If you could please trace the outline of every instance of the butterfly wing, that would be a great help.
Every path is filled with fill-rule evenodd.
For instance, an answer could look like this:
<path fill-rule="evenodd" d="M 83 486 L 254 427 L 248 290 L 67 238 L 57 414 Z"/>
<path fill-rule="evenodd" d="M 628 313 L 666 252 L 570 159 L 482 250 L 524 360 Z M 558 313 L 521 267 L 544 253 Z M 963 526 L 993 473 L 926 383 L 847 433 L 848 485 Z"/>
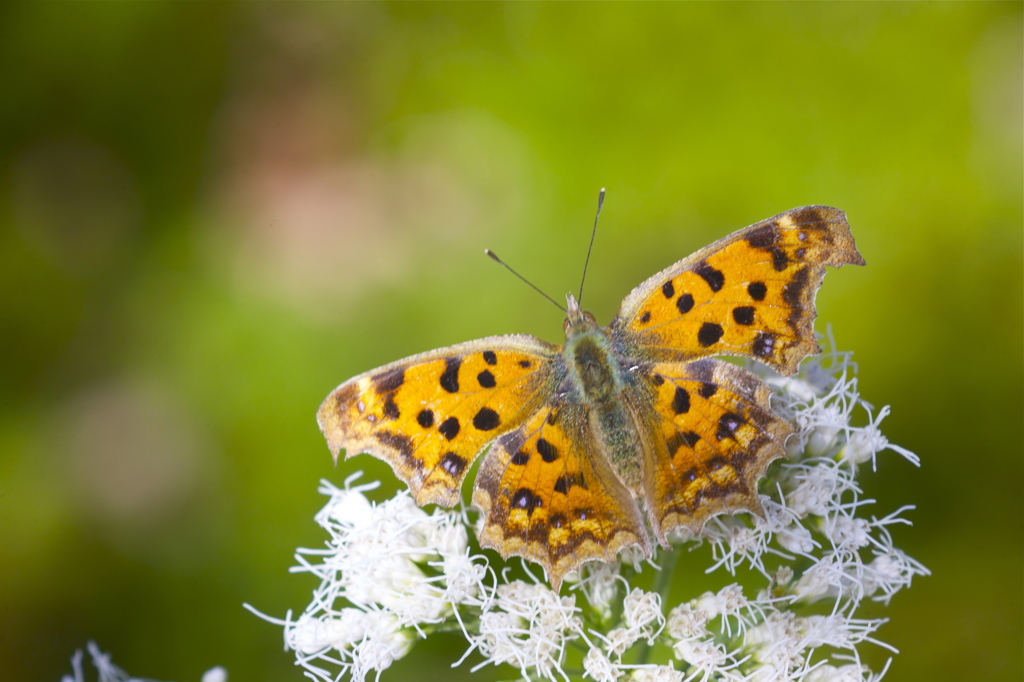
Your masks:
<path fill-rule="evenodd" d="M 364 452 L 386 461 L 411 490 L 418 505 L 433 503 L 451 507 L 458 501 L 463 480 L 481 449 L 496 437 L 519 426 L 542 402 L 551 398 L 551 383 L 561 359 L 558 347 L 527 335 L 511 335 L 486 338 L 409 357 L 349 379 L 332 392 L 319 408 L 317 419 L 336 461 L 343 448 L 347 457 Z"/>
<path fill-rule="evenodd" d="M 650 546 L 642 516 L 630 492 L 619 480 L 593 440 L 585 405 L 571 401 L 571 395 L 551 405 L 545 405 L 531 414 L 521 426 L 498 438 L 486 456 L 476 479 L 473 501 L 482 511 L 483 527 L 479 534 L 480 545 L 498 550 L 503 557 L 518 555 L 542 565 L 556 592 L 564 575 L 590 560 L 614 561 L 619 549 L 638 544 L 650 556 Z"/>
<path fill-rule="evenodd" d="M 814 297 L 822 282 L 826 266 L 838 267 L 845 264 L 865 264 L 854 243 L 844 212 L 830 207 L 812 206 L 794 209 L 731 234 L 649 278 L 627 296 L 609 330 L 646 359 L 678 361 L 723 354 L 746 356 L 768 364 L 782 374 L 791 375 L 804 357 L 821 351 L 813 335 Z"/>
<path fill-rule="evenodd" d="M 638 404 L 635 398 L 630 406 L 646 434 L 643 494 L 654 533 L 664 545 L 668 532 L 681 525 L 697 534 L 708 518 L 719 514 L 747 511 L 764 516 L 757 492 L 757 484 L 771 462 L 785 454 L 784 441 L 795 432 L 794 427 L 771 411 L 769 404 L 770 390 L 755 374 L 722 360 L 708 358 L 686 363 L 660 362 L 648 368 L 642 380 L 646 386 L 644 404 Z"/>

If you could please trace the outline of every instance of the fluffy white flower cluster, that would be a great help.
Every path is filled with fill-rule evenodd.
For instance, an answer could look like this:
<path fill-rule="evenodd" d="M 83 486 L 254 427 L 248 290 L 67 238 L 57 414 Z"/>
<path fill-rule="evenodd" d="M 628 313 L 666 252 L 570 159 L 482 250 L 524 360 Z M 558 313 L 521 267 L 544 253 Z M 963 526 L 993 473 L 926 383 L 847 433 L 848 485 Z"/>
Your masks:
<path fill-rule="evenodd" d="M 336 487 L 325 483 L 320 491 L 332 497 L 316 520 L 332 536 L 325 550 L 299 550 L 300 571 L 312 572 L 322 580 L 311 604 L 297 620 L 274 621 L 284 625 L 286 643 L 310 676 L 323 680 L 362 679 L 371 671 L 381 671 L 407 652 L 416 639 L 441 630 L 461 629 L 469 645 L 466 655 L 481 658 L 474 671 L 490 663 L 514 665 L 525 679 L 587 677 L 598 682 L 720 680 L 763 682 L 881 679 L 886 669 L 872 673 L 861 661 L 858 647 L 865 642 L 889 648 L 872 636 L 886 620 L 855 617 L 865 598 L 884 603 L 926 569 L 894 546 L 889 527 L 904 523 L 905 506 L 881 518 L 863 514 L 873 500 L 864 499 L 857 480 L 858 467 L 888 448 L 917 464 L 917 456 L 888 442 L 878 428 L 888 409 L 876 412 L 859 397 L 854 365 L 846 354 L 833 353 L 807 362 L 795 377 L 784 378 L 759 369 L 777 394 L 772 406 L 798 426 L 799 432 L 789 443 L 789 457 L 773 465 L 760 487 L 765 519 L 746 514 L 712 518 L 699 537 L 680 531 L 676 548 L 656 559 L 665 568 L 650 593 L 629 584 L 644 562 L 639 552 L 624 550 L 616 564 L 589 563 L 580 575 L 567 577 L 569 596 L 559 596 L 544 585 L 504 579 L 468 547 L 464 513 L 439 510 L 427 515 L 404 492 L 378 506 L 370 503 L 362 493 L 376 485 Z M 683 548 L 709 542 L 714 562 L 706 569 L 734 576 L 743 567 L 746 587 L 731 579 L 717 590 L 674 605 L 663 603 L 671 581 L 670 566 Z M 854 426 L 855 411 L 864 410 L 863 426 Z"/>
<path fill-rule="evenodd" d="M 406 654 L 415 639 L 437 629 L 451 617 L 458 618 L 457 605 L 478 611 L 494 598 L 483 582 L 488 573 L 486 559 L 469 555 L 466 520 L 461 513 L 438 510 L 429 515 L 415 504 L 405 490 L 381 504 L 372 504 L 364 494 L 380 484 L 351 485 L 360 477 L 358 473 L 350 477 L 342 490 L 323 480 L 320 492 L 331 498 L 314 520 L 331 535 L 325 549 L 299 549 L 296 556 L 300 564 L 291 571 L 312 573 L 322 580 L 307 608 L 297 620 L 280 621 L 256 614 L 285 626 L 285 645 L 296 652 L 298 664 L 317 679 L 332 680 L 350 674 L 353 679 L 362 679 L 371 671 L 381 671 Z M 321 664 L 329 664 L 335 671 L 324 669 Z"/>

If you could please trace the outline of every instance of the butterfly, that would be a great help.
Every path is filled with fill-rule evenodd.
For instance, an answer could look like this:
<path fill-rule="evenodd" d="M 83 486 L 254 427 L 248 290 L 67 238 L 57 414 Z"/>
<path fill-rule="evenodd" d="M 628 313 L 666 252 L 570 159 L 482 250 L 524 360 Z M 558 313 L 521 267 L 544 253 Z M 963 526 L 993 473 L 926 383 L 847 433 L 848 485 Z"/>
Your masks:
<path fill-rule="evenodd" d="M 486 450 L 475 480 L 472 502 L 481 512 L 480 545 L 541 564 L 556 592 L 564 576 L 589 561 L 613 562 L 620 549 L 637 545 L 649 558 L 653 540 L 668 548 L 668 533 L 681 526 L 696 533 L 715 515 L 745 511 L 764 516 L 756 485 L 771 462 L 783 456 L 794 427 L 770 409 L 770 388 L 754 373 L 713 356 L 730 355 L 758 360 L 784 375 L 792 374 L 805 356 L 821 352 L 813 333 L 814 300 L 827 266 L 864 265 L 843 212 L 827 206 L 796 208 L 728 235 L 645 280 L 624 299 L 615 318 L 604 328 L 568 294 L 564 346 L 520 334 L 488 337 L 416 355 L 348 379 L 329 394 L 319 409 L 318 422 L 334 457 L 368 453 L 386 461 L 408 486 L 416 502 L 451 507 L 460 500 L 462 484 L 476 459 Z"/>

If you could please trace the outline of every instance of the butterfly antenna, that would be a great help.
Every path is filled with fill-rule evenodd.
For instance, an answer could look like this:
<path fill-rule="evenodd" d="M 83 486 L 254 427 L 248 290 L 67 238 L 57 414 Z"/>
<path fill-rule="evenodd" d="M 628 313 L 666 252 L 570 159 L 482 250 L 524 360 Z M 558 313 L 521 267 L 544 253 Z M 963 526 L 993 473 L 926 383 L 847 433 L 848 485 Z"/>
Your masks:
<path fill-rule="evenodd" d="M 492 259 L 504 267 L 517 277 L 543 296 L 551 302 L 564 313 L 568 313 L 565 307 L 560 304 L 534 284 L 527 279 L 502 260 L 491 250 L 485 248 L 485 253 Z"/>
<path fill-rule="evenodd" d="M 582 277 L 581 284 L 577 301 L 581 303 L 582 299 L 583 288 L 591 254 L 596 233 L 597 226 L 605 195 L 605 188 L 602 188 L 599 195 L 598 206 L 591 237 Z"/>

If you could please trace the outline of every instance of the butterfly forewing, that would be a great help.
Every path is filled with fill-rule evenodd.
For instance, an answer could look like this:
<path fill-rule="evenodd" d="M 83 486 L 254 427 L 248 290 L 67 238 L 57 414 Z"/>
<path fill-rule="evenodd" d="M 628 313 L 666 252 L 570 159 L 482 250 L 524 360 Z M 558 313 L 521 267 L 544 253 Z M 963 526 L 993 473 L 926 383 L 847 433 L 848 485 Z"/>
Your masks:
<path fill-rule="evenodd" d="M 610 328 L 628 339 L 628 343 L 650 358 L 676 361 L 723 354 L 746 356 L 764 362 L 784 374 L 792 374 L 802 358 L 821 351 L 813 335 L 814 298 L 824 276 L 825 265 L 865 264 L 857 251 L 844 213 L 834 208 L 812 206 L 792 210 L 739 231 L 712 244 L 645 281 L 626 298 Z"/>
<path fill-rule="evenodd" d="M 516 427 L 550 395 L 550 383 L 559 360 L 558 347 L 526 335 L 511 335 L 482 339 L 414 356 L 352 378 L 333 391 L 319 408 L 318 421 L 335 459 L 343 448 L 347 457 L 366 452 L 386 461 L 409 486 L 418 504 L 436 503 L 451 507 L 458 501 L 462 482 L 476 457 L 487 442 Z"/>

